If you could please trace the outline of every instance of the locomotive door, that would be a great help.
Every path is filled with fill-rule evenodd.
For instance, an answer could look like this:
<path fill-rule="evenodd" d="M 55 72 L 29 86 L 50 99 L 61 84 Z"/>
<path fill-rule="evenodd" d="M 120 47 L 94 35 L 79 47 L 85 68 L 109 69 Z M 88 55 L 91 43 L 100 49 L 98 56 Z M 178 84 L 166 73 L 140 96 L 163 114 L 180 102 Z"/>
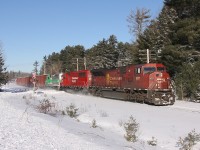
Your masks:
<path fill-rule="evenodd" d="M 141 67 L 137 67 L 135 68 L 134 79 L 134 88 L 141 88 L 140 83 L 141 85 Z"/>
<path fill-rule="evenodd" d="M 121 85 L 127 88 L 132 88 L 133 87 L 134 77 L 134 72 L 133 68 L 126 68 L 125 72 L 124 70 L 123 79 L 123 85 Z"/>

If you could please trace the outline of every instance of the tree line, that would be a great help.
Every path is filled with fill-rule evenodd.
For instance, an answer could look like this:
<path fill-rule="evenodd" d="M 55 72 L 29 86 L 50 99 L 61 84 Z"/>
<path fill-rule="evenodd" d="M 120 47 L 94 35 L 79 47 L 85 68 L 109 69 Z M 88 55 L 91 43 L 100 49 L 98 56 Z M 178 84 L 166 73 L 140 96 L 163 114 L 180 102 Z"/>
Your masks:
<path fill-rule="evenodd" d="M 134 63 L 135 61 L 134 57 L 132 57 L 133 53 L 137 51 L 136 50 L 133 44 L 128 43 L 118 42 L 116 37 L 115 35 L 111 35 L 108 39 L 103 39 L 91 48 L 86 50 L 82 45 L 71 46 L 67 46 L 58 53 L 53 52 L 53 53 L 47 56 L 44 56 L 43 64 L 40 71 L 43 75 L 44 72 L 53 74 L 61 72 L 72 71 L 77 70 L 77 64 L 79 70 L 85 69 L 85 68 L 89 69 L 108 68 L 112 68 L 116 67 L 120 65 L 125 65 Z"/>

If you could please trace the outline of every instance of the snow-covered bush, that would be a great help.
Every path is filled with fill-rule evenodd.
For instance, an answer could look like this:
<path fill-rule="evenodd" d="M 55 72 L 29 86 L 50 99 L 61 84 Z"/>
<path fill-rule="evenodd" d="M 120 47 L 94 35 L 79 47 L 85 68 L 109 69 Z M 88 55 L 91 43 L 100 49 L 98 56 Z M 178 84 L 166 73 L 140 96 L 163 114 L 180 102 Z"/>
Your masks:
<path fill-rule="evenodd" d="M 180 148 L 180 150 L 192 150 L 192 147 L 200 141 L 200 134 L 197 134 L 195 130 L 195 129 L 190 132 L 188 134 L 185 138 L 182 138 L 180 137 L 177 143 L 177 144 Z"/>
<path fill-rule="evenodd" d="M 41 100 L 39 105 L 37 105 L 37 110 L 38 108 L 39 112 L 47 114 L 48 113 L 52 111 L 52 108 L 55 108 L 55 103 L 51 103 L 49 99 L 43 99 L 42 102 Z"/>
<path fill-rule="evenodd" d="M 77 110 L 78 112 L 78 108 L 76 108 L 74 104 L 71 103 L 70 106 L 66 107 L 66 111 L 69 117 L 70 116 L 72 118 L 76 118 L 78 115 Z"/>
<path fill-rule="evenodd" d="M 30 99 L 27 98 L 26 95 L 22 95 L 24 96 L 22 97 L 25 101 L 26 105 L 30 105 L 31 104 Z"/>
<path fill-rule="evenodd" d="M 85 113 L 88 112 L 88 108 L 85 106 L 81 106 L 79 109 L 80 114 L 81 113 Z"/>
<path fill-rule="evenodd" d="M 124 123 L 121 119 L 119 122 L 119 126 L 122 127 Z"/>
<path fill-rule="evenodd" d="M 95 119 L 93 119 L 92 122 L 92 127 L 94 128 L 98 127 Z"/>
<path fill-rule="evenodd" d="M 102 111 L 99 111 L 101 117 L 108 117 L 109 116 L 107 112 L 100 110 Z"/>
<path fill-rule="evenodd" d="M 63 109 L 61 112 L 62 115 L 66 115 L 65 111 Z"/>
<path fill-rule="evenodd" d="M 124 123 L 124 128 L 126 132 L 126 134 L 124 136 L 126 140 L 132 142 L 136 142 L 138 138 L 137 134 L 136 134 L 139 129 L 139 125 L 136 121 L 131 115 L 128 121 L 129 122 Z"/>
<path fill-rule="evenodd" d="M 150 145 L 155 146 L 157 145 L 157 139 L 154 137 L 152 137 L 152 139 L 146 142 Z"/>

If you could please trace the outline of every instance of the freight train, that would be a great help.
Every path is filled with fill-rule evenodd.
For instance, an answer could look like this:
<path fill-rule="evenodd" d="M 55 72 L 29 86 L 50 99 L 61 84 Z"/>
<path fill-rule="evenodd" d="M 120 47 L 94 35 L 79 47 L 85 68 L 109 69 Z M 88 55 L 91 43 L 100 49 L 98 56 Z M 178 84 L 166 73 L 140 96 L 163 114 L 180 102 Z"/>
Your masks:
<path fill-rule="evenodd" d="M 34 86 L 33 82 L 35 82 L 37 87 L 43 88 L 48 87 L 58 87 L 59 89 L 60 83 L 60 74 L 57 74 L 53 75 L 36 75 L 34 78 L 33 76 L 19 77 L 16 79 L 16 84 L 19 85 L 28 87 L 32 87 Z"/>
<path fill-rule="evenodd" d="M 163 64 L 153 63 L 147 63 L 149 64 L 131 65 L 110 69 L 103 69 L 85 70 L 73 71 L 60 74 L 54 84 L 52 82 L 52 85 L 55 85 L 59 87 L 59 89 L 67 91 L 70 90 L 76 91 L 80 91 L 84 90 L 92 94 L 92 95 L 110 98 L 119 99 L 130 101 L 145 103 L 156 105 L 173 105 L 175 101 L 175 96 L 170 77 L 166 70 L 166 68 Z M 38 86 L 43 87 L 51 85 L 51 84 L 48 80 L 53 79 L 45 75 L 36 76 L 37 84 Z M 20 78 L 17 79 L 17 84 L 25 86 L 30 86 L 31 79 L 23 78 L 23 80 Z"/>

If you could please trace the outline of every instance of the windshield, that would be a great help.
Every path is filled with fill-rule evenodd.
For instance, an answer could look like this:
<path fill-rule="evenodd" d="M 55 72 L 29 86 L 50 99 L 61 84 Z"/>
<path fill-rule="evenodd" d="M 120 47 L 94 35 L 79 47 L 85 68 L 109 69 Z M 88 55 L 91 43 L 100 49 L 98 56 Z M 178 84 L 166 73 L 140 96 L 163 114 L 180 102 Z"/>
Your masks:
<path fill-rule="evenodd" d="M 165 70 L 165 68 L 163 67 L 157 67 L 157 71 L 162 72 L 166 71 Z"/>
<path fill-rule="evenodd" d="M 154 67 L 145 67 L 143 71 L 144 74 L 151 73 L 156 71 L 156 68 Z"/>

